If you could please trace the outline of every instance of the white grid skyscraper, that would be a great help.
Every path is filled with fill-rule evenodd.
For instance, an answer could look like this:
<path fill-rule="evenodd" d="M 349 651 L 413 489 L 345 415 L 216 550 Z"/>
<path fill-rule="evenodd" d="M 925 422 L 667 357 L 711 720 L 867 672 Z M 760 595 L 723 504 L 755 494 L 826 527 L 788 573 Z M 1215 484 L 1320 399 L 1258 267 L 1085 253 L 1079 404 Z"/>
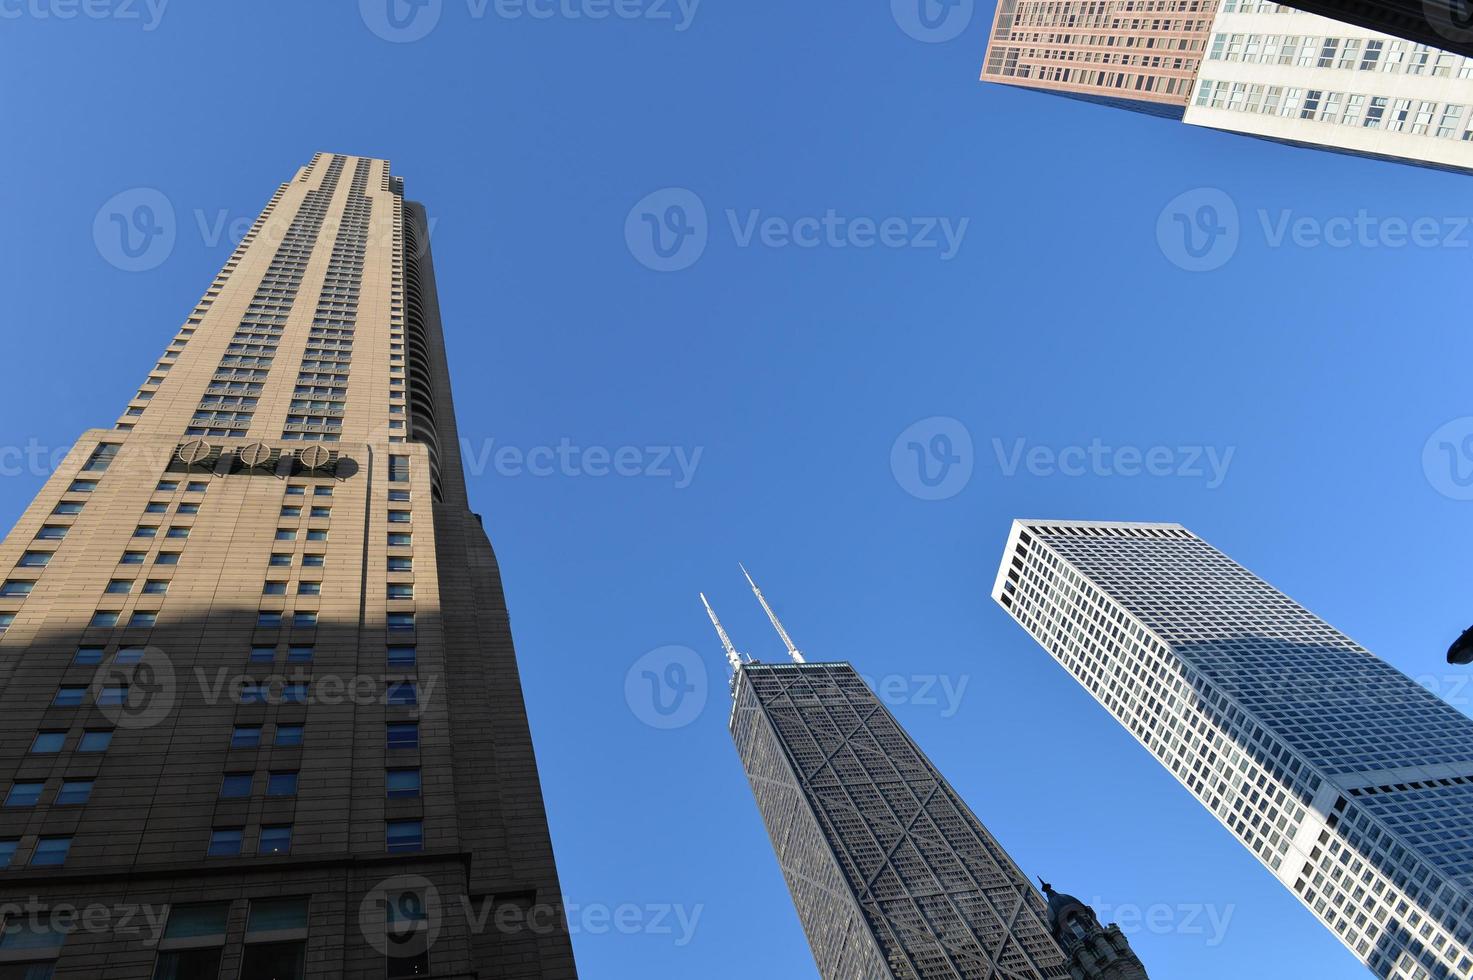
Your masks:
<path fill-rule="evenodd" d="M 1015 521 L 992 596 L 1312 911 L 1357 957 L 1379 976 L 1403 978 L 1467 977 L 1473 969 L 1473 721 L 1177 524 Z"/>

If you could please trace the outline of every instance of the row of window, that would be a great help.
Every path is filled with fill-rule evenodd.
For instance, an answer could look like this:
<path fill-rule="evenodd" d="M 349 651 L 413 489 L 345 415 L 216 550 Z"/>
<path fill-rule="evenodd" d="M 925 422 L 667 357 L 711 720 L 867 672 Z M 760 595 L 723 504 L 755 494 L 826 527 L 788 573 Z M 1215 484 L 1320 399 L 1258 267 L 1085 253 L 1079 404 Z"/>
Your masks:
<path fill-rule="evenodd" d="M 1199 106 L 1325 122 L 1368 129 L 1473 141 L 1473 118 L 1465 119 L 1468 107 L 1456 104 L 1440 104 L 1434 101 L 1360 95 L 1311 89 L 1219 81 L 1203 78 L 1199 85 L 1195 104 Z"/>

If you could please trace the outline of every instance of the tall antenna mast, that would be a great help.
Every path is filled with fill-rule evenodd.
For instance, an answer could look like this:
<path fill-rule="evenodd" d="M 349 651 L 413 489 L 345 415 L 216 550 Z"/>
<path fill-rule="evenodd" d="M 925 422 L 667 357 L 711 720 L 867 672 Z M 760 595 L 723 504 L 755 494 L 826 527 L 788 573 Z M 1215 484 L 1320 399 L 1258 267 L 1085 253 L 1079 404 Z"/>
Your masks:
<path fill-rule="evenodd" d="M 722 643 L 729 664 L 734 673 L 738 672 L 742 664 L 741 656 L 737 651 L 714 611 L 702 592 L 700 598 L 713 625 Z"/>
<path fill-rule="evenodd" d="M 739 564 L 755 595 L 786 647 L 792 660 L 797 663 L 802 664 L 806 662 L 802 654 L 795 645 L 766 600 L 763 594 L 743 565 Z"/>

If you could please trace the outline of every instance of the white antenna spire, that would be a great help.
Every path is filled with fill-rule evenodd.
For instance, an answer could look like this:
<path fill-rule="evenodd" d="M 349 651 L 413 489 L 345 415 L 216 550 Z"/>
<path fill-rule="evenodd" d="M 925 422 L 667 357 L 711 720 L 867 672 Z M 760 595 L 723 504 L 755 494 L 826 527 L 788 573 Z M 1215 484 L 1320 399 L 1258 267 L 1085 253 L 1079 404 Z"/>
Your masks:
<path fill-rule="evenodd" d="M 794 662 L 801 664 L 806 662 L 803 656 L 793 642 L 776 615 L 769 605 L 761 591 L 743 565 L 739 563 L 743 573 L 762 607 L 781 638 Z"/>
<path fill-rule="evenodd" d="M 700 598 L 721 641 L 728 661 L 734 673 L 738 671 L 742 664 L 741 656 L 737 651 L 714 611 L 702 592 Z"/>

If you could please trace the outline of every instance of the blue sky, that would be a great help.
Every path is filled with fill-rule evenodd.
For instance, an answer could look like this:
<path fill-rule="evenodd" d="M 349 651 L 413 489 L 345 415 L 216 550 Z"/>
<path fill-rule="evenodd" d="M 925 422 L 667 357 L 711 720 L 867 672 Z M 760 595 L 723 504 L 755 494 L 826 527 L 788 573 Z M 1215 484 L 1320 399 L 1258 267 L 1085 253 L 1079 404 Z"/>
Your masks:
<path fill-rule="evenodd" d="M 1362 977 L 1356 962 L 986 596 L 1013 517 L 1179 520 L 1465 711 L 1473 695 L 1441 653 L 1468 621 L 1468 353 L 1466 301 L 1473 207 L 1466 178 L 1242 138 L 976 81 L 992 10 L 981 4 L 948 42 L 919 41 L 903 6 L 628 3 L 596 20 L 597 0 L 567 0 L 550 18 L 515 16 L 524 6 L 444 0 L 427 35 L 405 42 L 374 3 L 96 4 L 66 20 L 66 0 L 9 0 L 0 7 L 5 385 L 0 386 L 0 444 L 57 448 L 113 418 L 230 251 L 231 236 L 316 149 L 389 157 L 430 214 L 462 433 L 479 461 L 471 490 L 501 559 L 580 966 L 586 977 L 813 978 L 812 962 L 727 733 L 722 658 L 695 594 L 705 589 L 744 650 L 769 658 L 781 650 L 736 569 L 745 560 L 811 658 L 846 659 L 891 688 L 892 709 L 1020 864 L 1120 919 L 1154 976 Z M 126 271 L 92 233 L 105 201 L 141 187 L 161 192 L 174 212 L 175 243 L 151 270 Z M 1197 273 L 1172 227 L 1207 204 L 1236 230 Z M 677 663 L 707 686 L 667 719 L 640 685 Z M 13 522 L 43 478 L 10 464 L 0 482 L 0 525 Z M 1344 248 L 1278 227 L 1332 230 L 1358 218 L 1380 232 Z M 956 461 L 935 491 L 919 479 L 909 441 Z M 514 455 L 563 446 L 572 463 L 536 477 Z M 1440 244 L 1394 246 L 1396 222 L 1433 221 Z M 667 261 L 652 249 L 651 220 L 684 249 Z M 625 908 L 626 936 L 587 910 Z M 1158 446 L 1156 476 L 1130 462 Z M 599 465 L 626 446 L 624 476 Z"/>

